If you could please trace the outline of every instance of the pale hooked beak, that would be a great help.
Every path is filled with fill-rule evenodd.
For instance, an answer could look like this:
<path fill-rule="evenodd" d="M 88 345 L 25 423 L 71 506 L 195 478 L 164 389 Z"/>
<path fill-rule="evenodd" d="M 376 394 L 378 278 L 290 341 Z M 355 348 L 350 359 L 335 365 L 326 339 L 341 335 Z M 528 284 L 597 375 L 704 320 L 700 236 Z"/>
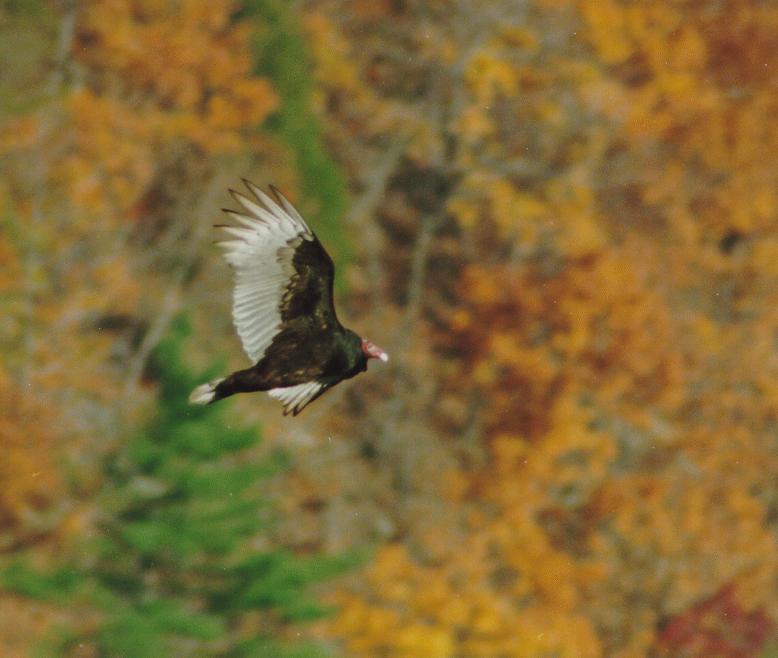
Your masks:
<path fill-rule="evenodd" d="M 389 359 L 389 355 L 384 350 L 368 340 L 363 339 L 362 344 L 362 352 L 369 358 L 376 358 L 386 363 Z"/>

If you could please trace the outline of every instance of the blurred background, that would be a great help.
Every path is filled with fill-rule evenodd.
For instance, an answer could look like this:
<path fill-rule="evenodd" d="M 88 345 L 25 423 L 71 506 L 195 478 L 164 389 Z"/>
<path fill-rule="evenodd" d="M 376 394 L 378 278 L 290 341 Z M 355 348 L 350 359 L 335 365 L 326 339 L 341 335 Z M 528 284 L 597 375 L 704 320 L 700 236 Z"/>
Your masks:
<path fill-rule="evenodd" d="M 5 0 L 0 6 L 0 655 L 15 658 L 305 657 L 390 658 L 778 657 L 778 4 L 705 0 L 330 0 L 215 2 L 204 0 Z M 211 375 L 247 366 L 230 319 L 231 274 L 213 245 L 213 230 L 241 177 L 280 187 L 302 210 L 337 262 L 337 302 L 342 321 L 388 350 L 392 361 L 336 388 L 293 419 L 263 395 L 242 396 L 201 410 L 185 404 L 190 389 Z"/>

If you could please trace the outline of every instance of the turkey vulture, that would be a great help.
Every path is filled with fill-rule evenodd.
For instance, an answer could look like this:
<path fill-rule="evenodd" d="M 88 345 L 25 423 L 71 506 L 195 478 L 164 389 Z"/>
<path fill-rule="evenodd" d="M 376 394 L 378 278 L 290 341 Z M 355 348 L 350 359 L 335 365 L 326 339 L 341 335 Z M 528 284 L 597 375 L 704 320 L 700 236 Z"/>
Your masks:
<path fill-rule="evenodd" d="M 370 357 L 388 361 L 388 354 L 372 342 L 343 327 L 337 318 L 333 300 L 334 263 L 302 216 L 280 192 L 271 186 L 275 200 L 244 178 L 245 184 L 254 198 L 229 190 L 243 210 L 224 210 L 242 226 L 217 225 L 231 235 L 231 239 L 219 243 L 225 250 L 225 258 L 234 271 L 233 321 L 245 351 L 255 365 L 196 387 L 188 400 L 193 404 L 208 404 L 237 393 L 263 391 L 283 402 L 285 415 L 289 413 L 296 415 L 307 405 L 339 382 L 366 370 Z"/>

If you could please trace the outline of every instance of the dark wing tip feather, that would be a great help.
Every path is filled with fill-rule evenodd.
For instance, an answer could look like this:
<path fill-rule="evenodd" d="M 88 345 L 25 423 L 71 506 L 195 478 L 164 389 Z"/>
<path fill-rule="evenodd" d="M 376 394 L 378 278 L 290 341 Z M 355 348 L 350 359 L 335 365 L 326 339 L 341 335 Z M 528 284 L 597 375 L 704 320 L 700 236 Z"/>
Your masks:
<path fill-rule="evenodd" d="M 243 205 L 240 201 L 241 197 L 243 199 L 248 199 L 248 197 L 243 193 L 239 191 L 229 188 L 228 191 L 231 196 L 239 203 Z"/>
<path fill-rule="evenodd" d="M 233 217 L 243 218 L 247 218 L 247 217 L 253 221 L 264 225 L 268 225 L 267 221 L 253 213 L 249 215 L 246 210 L 238 210 L 226 208 L 222 208 L 222 212 L 223 212 Z"/>
<path fill-rule="evenodd" d="M 275 185 L 269 184 L 269 188 L 276 200 L 279 204 L 283 205 L 284 196 Z"/>
<path fill-rule="evenodd" d="M 249 192 L 254 199 L 258 201 L 260 201 L 259 200 L 254 192 L 252 187 L 252 183 L 246 178 L 241 176 L 241 180 L 245 187 Z"/>
<path fill-rule="evenodd" d="M 262 202 L 261 195 L 257 194 L 257 190 L 262 191 L 260 187 L 251 181 L 244 177 L 242 177 L 241 180 L 246 188 L 251 194 L 253 198 L 263 206 L 266 206 Z"/>

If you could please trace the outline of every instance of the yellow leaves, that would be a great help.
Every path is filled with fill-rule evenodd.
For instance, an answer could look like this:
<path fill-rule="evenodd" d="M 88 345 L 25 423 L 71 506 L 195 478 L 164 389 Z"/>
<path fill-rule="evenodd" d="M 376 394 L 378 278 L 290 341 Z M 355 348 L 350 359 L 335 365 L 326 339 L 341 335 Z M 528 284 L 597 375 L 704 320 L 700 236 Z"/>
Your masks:
<path fill-rule="evenodd" d="M 560 552 L 546 551 L 540 557 L 539 562 L 533 570 L 533 579 L 536 590 L 537 596 L 549 605 L 562 610 L 574 610 L 579 602 L 579 591 L 576 581 L 576 565 L 572 559 Z"/>
<path fill-rule="evenodd" d="M 440 602 L 439 608 L 439 621 L 444 628 L 452 628 L 463 627 L 468 623 L 470 616 L 470 603 L 462 593 L 451 589 L 447 589 L 445 599 Z"/>
<path fill-rule="evenodd" d="M 251 31 L 238 19 L 234 2 L 108 0 L 78 3 L 72 52 L 61 53 L 69 71 L 60 89 L 41 79 L 32 111 L 0 129 L 0 160 L 7 164 L 8 182 L 0 186 L 0 287 L 8 303 L 2 306 L 7 318 L 0 330 L 4 366 L 30 390 L 19 391 L 5 381 L 0 384 L 0 428 L 5 458 L 0 465 L 0 517 L 7 528 L 23 525 L 31 519 L 45 530 L 39 515 L 61 491 L 54 463 L 59 457 L 58 436 L 67 432 L 71 449 L 97 455 L 97 445 L 107 446 L 119 431 L 118 414 L 138 401 L 117 403 L 127 375 L 128 358 L 146 327 L 140 307 L 150 316 L 175 281 L 155 281 L 149 271 L 166 259 L 164 267 L 185 268 L 191 246 L 184 241 L 195 218 L 188 212 L 206 175 L 211 176 L 219 155 L 250 150 L 256 130 L 280 102 L 269 82 L 252 74 Z M 62 534 L 78 533 L 82 522 L 75 513 L 63 521 Z M 158 237 L 166 229 L 166 252 L 145 243 Z M 138 219 L 146 223 L 143 232 L 135 232 Z"/>
<path fill-rule="evenodd" d="M 129 269 L 123 256 L 112 259 L 107 259 L 97 264 L 92 270 L 90 274 L 98 279 L 101 284 L 101 288 L 111 290 L 113 295 L 110 305 L 106 305 L 102 290 L 92 303 L 84 303 L 83 308 L 109 309 L 115 313 L 130 313 L 135 309 L 141 291 L 138 279 Z"/>
<path fill-rule="evenodd" d="M 103 216 L 116 204 L 125 210 L 134 203 L 152 175 L 156 144 L 153 136 L 159 126 L 159 118 L 146 114 L 137 114 L 117 99 L 101 96 L 88 89 L 84 88 L 73 92 L 67 100 L 66 126 L 60 136 L 69 152 L 69 157 L 52 169 L 51 178 L 64 188 L 75 206 Z"/>
<path fill-rule="evenodd" d="M 501 240 L 513 241 L 530 250 L 545 238 L 553 235 L 564 253 L 574 258 L 601 251 L 607 239 L 602 227 L 603 222 L 596 209 L 597 201 L 593 194 L 592 186 L 583 167 L 572 170 L 565 178 L 556 179 L 546 184 L 543 189 L 530 191 L 522 189 L 508 180 L 499 178 L 479 180 L 474 177 L 467 181 L 467 187 L 473 190 L 466 196 L 457 197 L 449 202 L 449 208 L 465 228 L 473 230 L 483 227 L 486 222 L 493 223 Z"/>
<path fill-rule="evenodd" d="M 499 21 L 465 61 L 456 59 L 450 42 L 428 70 L 450 81 L 444 133 L 455 145 L 456 166 L 465 173 L 446 201 L 463 245 L 451 262 L 466 260 L 440 340 L 453 362 L 443 385 L 477 399 L 485 465 L 454 474 L 451 494 L 461 535 L 450 552 L 426 548 L 434 543 L 424 532 L 411 530 L 403 553 L 380 555 L 356 587 L 343 615 L 380 613 L 368 636 L 356 622 L 340 633 L 358 643 L 353 655 L 413 655 L 437 640 L 449 656 L 607 655 L 629 658 L 658 652 L 657 628 L 731 580 L 748 607 L 776 606 L 774 425 L 778 413 L 777 97 L 770 85 L 778 11 L 739 3 L 635 3 L 622 0 L 543 2 L 563 8 L 542 15 L 553 30 L 537 30 L 530 14 L 520 28 Z M 333 53 L 321 52 L 337 89 L 363 94 L 370 67 L 347 61 L 342 69 Z M 321 29 L 341 59 L 349 59 L 360 43 L 341 43 Z M 423 154 L 442 154 L 426 135 L 411 157 L 423 162 Z M 469 427 L 464 412 L 449 428 Z"/>
<path fill-rule="evenodd" d="M 304 22 L 307 32 L 311 39 L 310 44 L 316 65 L 316 75 L 328 86 L 349 90 L 360 96 L 364 94 L 363 88 L 359 83 L 359 78 L 356 61 L 352 56 L 348 43 L 338 32 L 333 24 L 325 14 L 317 12 L 312 12 L 305 17 Z"/>
<path fill-rule="evenodd" d="M 235 151 L 240 145 L 242 132 L 259 124 L 277 107 L 278 99 L 267 81 L 252 76 L 249 52 L 249 31 L 241 24 L 229 25 L 231 14 L 230 3 L 210 3 L 192 0 L 177 8 L 167 3 L 148 5 L 141 11 L 131 0 L 102 3 L 88 3 L 81 18 L 79 37 L 90 44 L 76 51 L 96 79 L 105 78 L 109 83 L 102 86 L 112 91 L 104 95 L 118 101 L 121 107 L 112 108 L 113 112 L 136 109 L 130 116 L 138 130 L 147 131 L 140 142 L 153 147 L 170 140 L 188 139 L 209 152 Z M 101 113 L 97 118 L 103 123 L 106 117 Z"/>
<path fill-rule="evenodd" d="M 373 572 L 380 581 L 396 580 L 407 580 L 409 576 L 413 573 L 413 568 L 408 560 L 405 548 L 401 545 L 390 545 L 382 549 L 375 559 L 374 564 Z"/>
<path fill-rule="evenodd" d="M 766 186 L 756 190 L 751 200 L 751 204 L 754 215 L 754 224 L 761 226 L 770 220 L 770 218 L 774 217 L 778 211 L 778 192 L 773 188 Z"/>
<path fill-rule="evenodd" d="M 521 568 L 531 568 L 536 557 L 545 561 L 532 570 L 542 574 L 536 584 L 545 603 L 516 606 L 514 588 L 503 594 L 485 587 L 488 582 L 479 570 L 485 556 L 475 546 L 462 546 L 459 555 L 479 558 L 478 562 L 439 569 L 415 567 L 405 552 L 391 546 L 380 550 L 375 565 L 368 570 L 368 577 L 379 579 L 372 606 L 363 599 L 346 595 L 338 598 L 341 609 L 333 627 L 347 642 L 352 654 L 403 658 L 462 655 L 501 655 L 533 658 L 543 652 L 554 652 L 562 656 L 600 656 L 600 646 L 592 627 L 584 617 L 558 609 L 554 603 L 561 601 L 565 607 L 575 599 L 571 562 L 559 554 L 546 558 L 539 552 L 524 561 Z M 406 587 L 396 587 L 398 577 L 406 582 Z"/>
<path fill-rule="evenodd" d="M 619 3 L 612 0 L 599 1 L 580 2 L 580 9 L 590 31 L 590 40 L 596 47 L 599 55 L 606 64 L 612 65 L 620 63 L 629 58 L 632 53 L 632 46 L 627 35 L 625 12 L 620 8 Z"/>
<path fill-rule="evenodd" d="M 479 104 L 490 104 L 498 94 L 510 96 L 515 94 L 518 90 L 518 80 L 516 67 L 496 56 L 487 50 L 475 54 L 468 63 L 464 76 L 465 82 Z"/>
<path fill-rule="evenodd" d="M 519 620 L 513 642 L 515 649 L 511 656 L 517 658 L 533 658 L 544 655 L 556 655 L 562 658 L 595 658 L 602 655 L 600 643 L 592 626 L 583 616 L 561 614 L 552 607 L 539 607 L 524 612 Z"/>
<path fill-rule="evenodd" d="M 475 105 L 468 108 L 464 109 L 456 120 L 456 129 L 461 132 L 466 139 L 473 141 L 477 141 L 485 138 L 492 134 L 495 128 L 486 108 L 478 105 Z"/>
<path fill-rule="evenodd" d="M 76 544 L 92 533 L 94 533 L 98 514 L 96 509 L 90 505 L 81 504 L 72 509 L 62 520 L 57 529 L 57 533 L 61 542 L 66 545 Z"/>
<path fill-rule="evenodd" d="M 531 445 L 524 441 L 520 437 L 505 433 L 501 433 L 494 438 L 491 445 L 491 450 L 495 460 L 494 467 L 497 471 L 509 475 L 513 474 L 527 464 L 531 450 Z"/>
<path fill-rule="evenodd" d="M 701 68 L 706 64 L 708 47 L 704 39 L 698 30 L 688 25 L 682 28 L 674 41 L 673 46 L 672 57 L 674 66 L 681 70 L 689 71 Z"/>
<path fill-rule="evenodd" d="M 711 593 L 734 578 L 750 592 L 765 591 L 763 583 L 772 578 L 778 564 L 772 554 L 772 540 L 764 524 L 764 508 L 752 495 L 733 486 L 723 490 L 715 484 L 715 476 L 709 471 L 696 477 L 682 461 L 667 468 L 662 478 L 653 480 L 647 476 L 615 480 L 609 487 L 611 495 L 618 490 L 621 499 L 613 507 L 618 511 L 613 520 L 612 529 L 618 533 L 611 550 L 622 551 L 629 545 L 630 559 L 646 571 L 634 585 L 647 592 L 664 593 L 665 614 L 685 609 L 704 593 Z M 610 536 L 599 548 L 608 557 Z M 765 600 L 759 596 L 749 604 L 756 605 Z M 608 586 L 624 587 L 615 583 Z"/>
<path fill-rule="evenodd" d="M 279 105 L 280 101 L 269 81 L 263 78 L 257 79 L 245 79 L 236 81 L 231 90 L 235 103 L 236 109 L 240 111 L 243 119 L 242 124 L 252 126 L 260 125 Z"/>
<path fill-rule="evenodd" d="M 462 607 L 463 601 L 453 594 L 439 577 L 429 578 L 429 573 L 415 565 L 400 545 L 390 545 L 380 549 L 367 575 L 368 579 L 374 583 L 384 606 L 369 606 L 359 598 L 343 596 L 337 598 L 341 611 L 334 623 L 334 628 L 346 638 L 349 649 L 357 655 L 379 655 L 391 658 L 426 658 L 430 656 L 445 658 L 451 655 L 453 644 L 451 628 L 441 624 L 437 617 L 450 622 L 456 619 L 464 619 L 468 612 Z M 403 619 L 401 612 L 411 613 L 413 621 Z"/>
<path fill-rule="evenodd" d="M 465 272 L 463 277 L 469 290 L 473 296 L 479 303 L 486 304 L 496 303 L 503 297 L 504 289 L 499 277 L 494 276 L 494 274 L 485 269 L 472 267 Z M 467 317 L 460 313 L 460 317 Z"/>
<path fill-rule="evenodd" d="M 185 134 L 210 152 L 233 151 L 238 150 L 242 145 L 242 129 L 250 128 L 260 124 L 278 107 L 279 99 L 268 82 L 262 79 L 245 79 L 236 82 L 232 89 L 220 96 L 214 95 L 209 99 L 202 123 Z"/>
<path fill-rule="evenodd" d="M 402 627 L 395 636 L 396 643 L 393 655 L 400 657 L 405 656 L 423 658 L 448 658 L 451 654 L 454 644 L 449 632 L 442 629 L 434 629 L 418 624 L 410 624 Z"/>
<path fill-rule="evenodd" d="M 40 131 L 40 122 L 38 117 L 34 116 L 22 116 L 0 127 L 0 153 L 21 149 L 34 147 Z"/>
<path fill-rule="evenodd" d="M 719 348 L 721 344 L 721 337 L 718 325 L 705 316 L 701 316 L 695 319 L 693 327 L 696 337 L 701 347 L 706 351 L 710 353 L 715 353 Z"/>
<path fill-rule="evenodd" d="M 534 195 L 524 192 L 515 192 L 511 201 L 515 213 L 514 217 L 520 222 L 524 222 L 531 223 L 547 216 L 549 211 L 547 204 Z M 509 222 L 505 220 L 504 224 L 510 226 Z M 501 216 L 496 213 L 498 217 Z"/>
<path fill-rule="evenodd" d="M 604 116 L 616 123 L 622 123 L 630 113 L 630 99 L 622 85 L 611 79 L 601 76 L 596 76 L 595 78 L 582 84 L 579 92 L 583 103 L 595 112 Z"/>
<path fill-rule="evenodd" d="M 487 187 L 486 192 L 488 196 L 492 216 L 502 236 L 510 236 L 521 232 L 524 226 L 535 224 L 547 216 L 548 210 L 545 203 L 535 196 L 518 190 L 510 183 L 504 180 L 497 180 Z"/>
<path fill-rule="evenodd" d="M 591 185 L 586 179 L 586 173 L 579 169 L 572 172 L 564 185 L 561 181 L 549 184 L 549 195 L 552 200 L 553 212 L 562 228 L 558 238 L 560 245 L 571 257 L 576 258 L 601 251 L 605 245 L 606 237 L 602 229 L 602 222 L 597 213 L 596 204 Z"/>

